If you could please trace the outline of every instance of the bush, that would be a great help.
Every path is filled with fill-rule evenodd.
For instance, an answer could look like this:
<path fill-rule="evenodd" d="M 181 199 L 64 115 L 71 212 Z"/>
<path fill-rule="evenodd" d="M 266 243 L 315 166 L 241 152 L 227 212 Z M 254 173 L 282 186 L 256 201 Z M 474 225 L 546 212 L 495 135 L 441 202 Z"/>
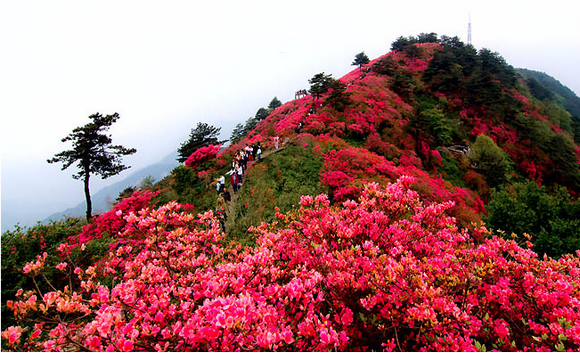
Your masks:
<path fill-rule="evenodd" d="M 320 351 L 396 350 L 401 351 L 470 351 L 492 349 L 511 351 L 578 350 L 580 346 L 577 282 L 580 262 L 577 256 L 567 256 L 559 261 L 550 259 L 540 260 L 533 251 L 520 247 L 513 241 L 490 236 L 480 245 L 474 245 L 471 232 L 458 228 L 453 217 L 446 214 L 452 203 L 423 204 L 416 193 L 409 189 L 413 178 L 403 177 L 383 189 L 373 183 L 366 185 L 357 201 L 351 200 L 332 206 L 325 195 L 301 197 L 299 209 L 287 214 L 276 213 L 276 221 L 253 229 L 257 238 L 256 248 L 222 247 L 218 222 L 210 212 L 194 217 L 173 201 L 161 207 L 123 215 L 126 223 L 118 238 L 132 241 L 110 252 L 102 267 L 75 268 L 74 275 L 82 283 L 64 290 L 57 289 L 48 292 L 20 291 L 17 301 L 7 303 L 24 320 L 43 320 L 27 331 L 20 326 L 12 326 L 2 332 L 4 349 L 29 350 L 130 351 L 134 350 L 203 351 L 265 350 Z M 43 256 L 25 266 L 30 276 L 35 278 L 48 268 Z M 473 235 L 486 234 L 486 229 L 473 229 Z M 114 283 L 102 280 L 112 276 L 116 278 Z"/>
<path fill-rule="evenodd" d="M 58 246 L 72 236 L 81 232 L 81 228 L 87 221 L 77 218 L 69 218 L 63 221 L 53 222 L 47 225 L 37 225 L 31 228 L 24 228 L 17 227 L 11 231 L 7 231 L 2 234 L 1 249 L 2 259 L 1 263 L 2 301 L 2 330 L 16 323 L 11 312 L 6 306 L 7 300 L 15 300 L 15 296 L 19 288 L 32 288 L 33 284 L 29 277 L 23 274 L 22 269 L 26 263 L 34 260 L 38 254 L 45 252 L 51 255 L 47 258 L 47 263 L 53 267 L 62 260 L 56 255 Z M 54 276 L 58 271 L 52 270 L 46 271 L 45 276 L 53 282 L 60 283 Z M 43 281 L 39 283 L 41 289 L 45 290 L 49 288 L 47 282 Z"/>
<path fill-rule="evenodd" d="M 513 186 L 505 186 L 496 191 L 492 192 L 492 196 L 487 208 L 488 213 L 484 219 L 490 227 L 504 231 L 508 237 L 511 233 L 520 234 L 528 233 L 533 236 L 536 253 L 558 258 L 566 254 L 573 253 L 580 248 L 580 200 L 573 201 L 568 193 L 564 188 L 558 189 L 554 194 L 550 194 L 546 188 L 532 181 L 513 183 Z"/>
<path fill-rule="evenodd" d="M 467 156 L 471 160 L 473 168 L 480 172 L 485 176 L 488 183 L 491 187 L 495 187 L 505 182 L 510 168 L 510 163 L 509 158 L 495 143 L 492 139 L 484 135 L 479 135 L 471 146 Z"/>

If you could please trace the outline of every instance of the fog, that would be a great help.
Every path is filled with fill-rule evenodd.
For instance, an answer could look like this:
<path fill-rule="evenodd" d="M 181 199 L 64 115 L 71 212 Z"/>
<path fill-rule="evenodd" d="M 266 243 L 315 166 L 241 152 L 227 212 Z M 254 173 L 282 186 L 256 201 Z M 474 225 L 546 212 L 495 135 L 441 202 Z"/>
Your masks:
<path fill-rule="evenodd" d="M 380 1 L 217 1 L 207 2 L 174 1 L 0 1 L 0 120 L 2 124 L 1 151 L 1 224 L 3 232 L 15 224 L 30 225 L 54 213 L 75 205 L 84 199 L 82 182 L 72 179 L 73 168 L 61 172 L 59 164 L 48 164 L 46 160 L 71 146 L 60 141 L 76 127 L 84 125 L 92 113 L 112 114 L 117 111 L 122 118 L 110 129 L 114 143 L 137 149 L 137 153 L 123 160 L 135 170 L 157 161 L 179 147 L 199 121 L 222 127 L 222 138 L 228 139 L 235 124 L 243 122 L 276 96 L 283 102 L 293 99 L 295 90 L 308 87 L 308 79 L 322 70 L 338 78 L 350 71 L 355 54 L 364 51 L 371 58 L 386 54 L 397 37 L 429 32 L 459 37 L 466 42 L 468 15 L 472 23 L 472 42 L 476 48 L 486 47 L 501 54 L 510 65 L 546 72 L 576 92 L 580 92 L 580 27 L 577 17 L 578 4 L 567 1 L 488 1 L 484 3 L 465 1 L 420 1 L 395 3 Z M 131 170 L 103 181 L 92 177 L 91 192 L 124 178 Z"/>

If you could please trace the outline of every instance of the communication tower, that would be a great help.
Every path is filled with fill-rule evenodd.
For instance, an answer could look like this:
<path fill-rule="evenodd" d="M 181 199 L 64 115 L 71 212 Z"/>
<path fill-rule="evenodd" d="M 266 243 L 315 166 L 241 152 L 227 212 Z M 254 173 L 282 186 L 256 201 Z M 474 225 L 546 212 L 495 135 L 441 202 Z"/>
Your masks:
<path fill-rule="evenodd" d="M 470 45 L 472 41 L 471 32 L 471 22 L 470 15 L 469 13 L 468 22 L 468 29 L 467 44 Z"/>

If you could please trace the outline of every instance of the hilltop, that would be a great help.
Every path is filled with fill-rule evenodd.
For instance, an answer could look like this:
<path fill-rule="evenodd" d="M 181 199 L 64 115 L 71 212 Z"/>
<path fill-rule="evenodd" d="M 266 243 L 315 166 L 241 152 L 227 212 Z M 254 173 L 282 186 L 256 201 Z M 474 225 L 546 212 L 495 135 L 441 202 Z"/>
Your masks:
<path fill-rule="evenodd" d="M 579 98 L 541 75 L 511 67 L 498 53 L 473 48 L 456 39 L 431 33 L 395 40 L 389 53 L 367 62 L 361 54 L 355 69 L 338 79 L 320 72 L 310 80 L 312 86 L 293 101 L 260 111 L 224 150 L 215 144 L 199 149 L 160 182 L 131 194 L 89 224 L 73 219 L 2 235 L 3 348 L 27 350 L 257 350 L 403 350 L 577 350 L 580 346 L 580 257 L 580 174 L 579 119 L 573 107 Z M 216 216 L 216 180 L 230 170 L 237 151 L 260 142 L 264 159 L 250 162 L 241 188 L 226 206 L 227 221 Z M 23 321 L 3 320 L 13 313 Z"/>

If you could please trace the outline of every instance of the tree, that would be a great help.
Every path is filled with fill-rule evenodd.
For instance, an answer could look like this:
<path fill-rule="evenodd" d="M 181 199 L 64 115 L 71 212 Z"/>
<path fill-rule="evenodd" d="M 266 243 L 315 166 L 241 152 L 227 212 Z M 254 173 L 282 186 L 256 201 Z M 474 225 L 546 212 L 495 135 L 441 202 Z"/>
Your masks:
<path fill-rule="evenodd" d="M 243 136 L 247 136 L 257 125 L 259 121 L 257 117 L 250 117 L 246 120 L 243 131 Z"/>
<path fill-rule="evenodd" d="M 270 110 L 265 108 L 259 108 L 255 115 L 255 118 L 259 121 L 261 121 L 267 118 L 270 113 Z"/>
<path fill-rule="evenodd" d="M 433 32 L 429 33 L 420 33 L 417 38 L 418 43 L 439 43 L 439 40 L 437 34 Z"/>
<path fill-rule="evenodd" d="M 181 146 L 178 150 L 179 157 L 176 159 L 182 164 L 190 155 L 201 147 L 212 145 L 217 145 L 221 144 L 226 141 L 220 141 L 217 137 L 221 129 L 222 128 L 217 128 L 206 123 L 201 123 L 201 122 L 197 124 L 196 128 L 191 130 L 191 132 L 187 141 L 181 144 Z"/>
<path fill-rule="evenodd" d="M 545 186 L 539 186 L 535 181 L 529 181 L 505 185 L 492 192 L 491 200 L 486 207 L 487 213 L 484 218 L 486 225 L 496 230 L 499 229 L 505 232 L 506 238 L 514 234 L 530 234 L 533 240 L 535 252 L 541 256 L 545 254 L 552 257 L 558 258 L 568 253 L 573 253 L 580 248 L 580 200 L 573 201 L 566 189 L 562 187 L 557 188 L 551 194 Z"/>
<path fill-rule="evenodd" d="M 118 174 L 129 167 L 122 164 L 121 157 L 135 153 L 137 149 L 131 148 L 126 148 L 120 145 L 112 145 L 112 140 L 110 136 L 105 133 L 120 117 L 117 112 L 112 115 L 102 116 L 99 112 L 88 117 L 93 121 L 83 126 L 75 128 L 72 133 L 62 139 L 62 142 L 73 141 L 73 149 L 64 151 L 57 154 L 51 159 L 46 160 L 50 163 L 63 162 L 62 170 L 66 169 L 77 161 L 78 172 L 72 176 L 75 179 L 83 179 L 85 196 L 87 208 L 86 213 L 87 222 L 91 220 L 92 214 L 92 204 L 90 195 L 89 184 L 90 175 L 95 174 L 100 175 L 104 179 Z"/>
<path fill-rule="evenodd" d="M 324 103 L 326 105 L 330 105 L 339 112 L 343 112 L 346 107 L 350 102 L 350 92 L 346 92 L 347 86 L 338 80 L 334 80 L 331 85 L 331 89 L 329 94 Z"/>
<path fill-rule="evenodd" d="M 472 145 L 467 155 L 472 163 L 472 167 L 485 175 L 488 182 L 491 187 L 495 187 L 503 183 L 506 179 L 506 174 L 508 173 L 510 166 L 509 160 L 505 152 L 502 151 L 490 137 L 483 135 L 479 135 L 476 140 Z"/>
<path fill-rule="evenodd" d="M 281 106 L 282 104 L 282 102 L 276 97 L 275 96 L 269 104 L 268 109 L 272 111 L 273 110 Z"/>
<path fill-rule="evenodd" d="M 362 70 L 362 66 L 368 64 L 370 61 L 367 55 L 363 52 L 356 54 L 355 58 L 352 64 L 350 65 L 354 65 L 359 66 L 359 70 L 363 71 Z"/>
<path fill-rule="evenodd" d="M 399 36 L 391 45 L 391 50 L 395 51 L 399 51 L 403 50 L 406 46 L 415 42 L 417 41 L 413 39 L 413 37 L 406 38 L 402 36 Z"/>
<path fill-rule="evenodd" d="M 327 75 L 323 72 L 315 75 L 308 81 L 311 85 L 310 92 L 314 97 L 316 99 L 320 98 L 322 94 L 324 94 L 331 86 L 334 80 L 331 75 Z"/>
<path fill-rule="evenodd" d="M 235 144 L 236 143 L 242 139 L 244 135 L 244 126 L 240 123 L 238 123 L 234 128 L 231 134 L 230 140 L 231 144 Z"/>

